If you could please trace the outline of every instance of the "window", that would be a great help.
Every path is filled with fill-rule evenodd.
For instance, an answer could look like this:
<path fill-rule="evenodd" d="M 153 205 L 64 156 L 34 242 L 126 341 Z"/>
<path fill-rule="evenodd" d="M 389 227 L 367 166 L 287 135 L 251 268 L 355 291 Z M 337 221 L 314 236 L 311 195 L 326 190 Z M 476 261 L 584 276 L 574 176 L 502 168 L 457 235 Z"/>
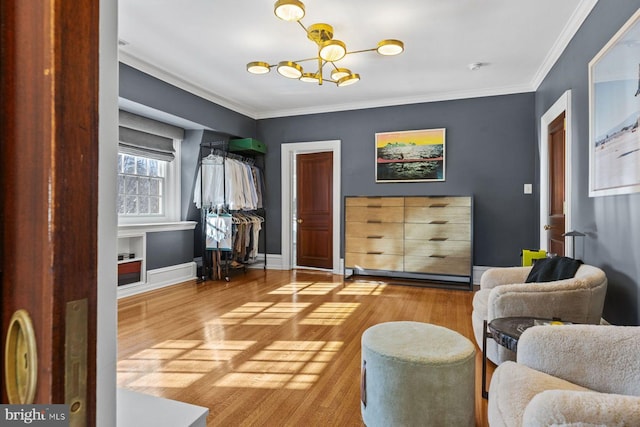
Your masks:
<path fill-rule="evenodd" d="M 117 168 L 118 168 L 117 203 L 118 222 L 122 225 L 131 224 L 140 224 L 163 223 L 180 221 L 180 203 L 181 195 L 180 172 L 180 141 L 174 141 L 175 151 L 175 160 L 169 162 L 126 152 L 126 150 L 119 150 Z"/>
<path fill-rule="evenodd" d="M 170 223 L 180 221 L 181 207 L 180 162 L 181 142 L 184 138 L 184 129 L 122 110 L 119 110 L 119 118 L 117 207 L 119 225 Z"/>
<path fill-rule="evenodd" d="M 165 183 L 167 162 L 149 158 L 121 153 L 118 153 L 118 197 L 117 210 L 119 215 L 130 216 L 162 216 L 165 212 Z"/>

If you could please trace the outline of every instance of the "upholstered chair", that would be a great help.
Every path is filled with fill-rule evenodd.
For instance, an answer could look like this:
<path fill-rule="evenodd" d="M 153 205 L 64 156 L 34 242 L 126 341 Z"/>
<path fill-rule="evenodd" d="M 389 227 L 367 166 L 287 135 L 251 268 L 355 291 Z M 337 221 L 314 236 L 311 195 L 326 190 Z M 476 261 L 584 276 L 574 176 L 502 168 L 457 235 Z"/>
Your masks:
<path fill-rule="evenodd" d="M 496 368 L 490 383 L 488 409 L 488 420 L 491 427 L 552 426 L 640 426 L 640 331 L 640 327 L 592 325 L 568 325 L 564 326 L 537 326 L 527 329 L 522 335 L 518 343 L 517 363 L 508 360 Z"/>
<path fill-rule="evenodd" d="M 524 283 L 533 267 L 509 267 L 488 269 L 481 277 L 480 289 L 475 293 L 473 300 L 472 323 L 476 342 L 482 349 L 484 323 L 496 318 L 507 317 L 524 317 L 559 318 L 564 321 L 585 324 L 600 324 L 607 286 L 607 279 L 605 273 L 597 267 L 583 264 L 578 269 L 573 278 L 539 283 Z M 507 360 L 515 360 L 515 353 L 499 345 L 493 339 L 487 339 L 487 358 L 497 364 Z"/>

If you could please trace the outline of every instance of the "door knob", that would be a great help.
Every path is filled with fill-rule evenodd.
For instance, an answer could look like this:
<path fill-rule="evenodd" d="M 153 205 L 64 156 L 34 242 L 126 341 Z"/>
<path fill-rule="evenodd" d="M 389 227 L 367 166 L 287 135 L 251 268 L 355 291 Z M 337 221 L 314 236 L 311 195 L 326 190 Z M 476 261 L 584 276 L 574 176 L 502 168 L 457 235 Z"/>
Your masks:
<path fill-rule="evenodd" d="M 26 310 L 20 309 L 15 312 L 11 318 L 7 335 L 5 349 L 5 374 L 8 399 L 10 404 L 32 404 L 35 396 L 37 379 L 37 355 L 35 334 L 29 314 Z"/>
<path fill-rule="evenodd" d="M 544 225 L 544 230 L 548 230 L 547 231 L 553 228 L 552 227 L 551 225 Z"/>
<path fill-rule="evenodd" d="M 303 220 L 301 219 L 297 219 L 297 223 L 301 224 L 302 222 L 303 224 Z"/>

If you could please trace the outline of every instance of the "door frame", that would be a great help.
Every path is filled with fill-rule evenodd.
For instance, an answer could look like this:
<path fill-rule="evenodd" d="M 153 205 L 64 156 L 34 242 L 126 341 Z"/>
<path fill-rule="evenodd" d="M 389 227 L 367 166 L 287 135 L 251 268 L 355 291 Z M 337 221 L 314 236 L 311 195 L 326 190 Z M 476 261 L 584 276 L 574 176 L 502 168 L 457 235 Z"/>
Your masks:
<path fill-rule="evenodd" d="M 340 255 L 340 236 L 341 202 L 340 198 L 341 192 L 341 140 L 320 141 L 288 143 L 281 144 L 281 241 L 282 269 L 289 270 L 294 267 L 292 246 L 293 196 L 296 190 L 293 185 L 293 179 L 294 167 L 297 154 L 306 154 L 329 151 L 333 153 L 333 162 L 332 166 L 333 176 L 333 274 L 341 274 L 342 270 Z"/>
<path fill-rule="evenodd" d="M 541 118 L 540 133 L 540 142 L 539 149 L 540 155 L 539 174 L 540 172 L 539 229 L 540 249 L 548 250 L 547 239 L 547 232 L 543 229 L 543 225 L 547 221 L 549 206 L 549 152 L 548 148 L 549 140 L 548 136 L 549 126 L 553 121 L 564 112 L 565 116 L 565 226 L 564 233 L 572 229 L 572 174 L 571 163 L 573 150 L 571 100 L 571 90 L 567 90 L 560 97 L 545 113 Z M 573 244 L 571 239 L 565 238 L 565 254 L 573 253 Z"/>

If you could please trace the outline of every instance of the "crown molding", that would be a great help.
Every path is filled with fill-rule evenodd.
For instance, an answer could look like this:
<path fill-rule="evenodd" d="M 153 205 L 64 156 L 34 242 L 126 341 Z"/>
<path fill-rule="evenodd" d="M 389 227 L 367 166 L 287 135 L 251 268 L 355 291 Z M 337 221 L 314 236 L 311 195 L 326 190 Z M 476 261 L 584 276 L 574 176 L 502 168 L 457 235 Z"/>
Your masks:
<path fill-rule="evenodd" d="M 321 107 L 315 106 L 296 109 L 291 109 L 271 111 L 256 115 L 256 119 L 264 119 L 304 115 L 366 109 L 435 102 L 475 98 L 505 95 L 532 92 L 535 90 L 528 84 L 469 91 L 446 92 L 417 96 L 397 98 L 392 98 L 381 100 L 339 104 L 330 105 Z"/>
<path fill-rule="evenodd" d="M 532 80 L 531 85 L 534 91 L 538 89 L 541 84 L 575 35 L 599 0 L 582 0 L 568 21 L 563 30 L 546 56 L 543 62 L 534 76 Z"/>
<path fill-rule="evenodd" d="M 528 92 L 534 91 L 529 84 L 485 89 L 474 91 L 445 92 L 426 95 L 396 98 L 319 106 L 259 112 L 233 102 L 225 98 L 220 97 L 197 85 L 186 81 L 172 73 L 128 53 L 120 51 L 119 60 L 123 63 L 181 89 L 256 120 L 263 119 L 324 113 L 373 108 L 442 101 L 503 95 Z"/>

